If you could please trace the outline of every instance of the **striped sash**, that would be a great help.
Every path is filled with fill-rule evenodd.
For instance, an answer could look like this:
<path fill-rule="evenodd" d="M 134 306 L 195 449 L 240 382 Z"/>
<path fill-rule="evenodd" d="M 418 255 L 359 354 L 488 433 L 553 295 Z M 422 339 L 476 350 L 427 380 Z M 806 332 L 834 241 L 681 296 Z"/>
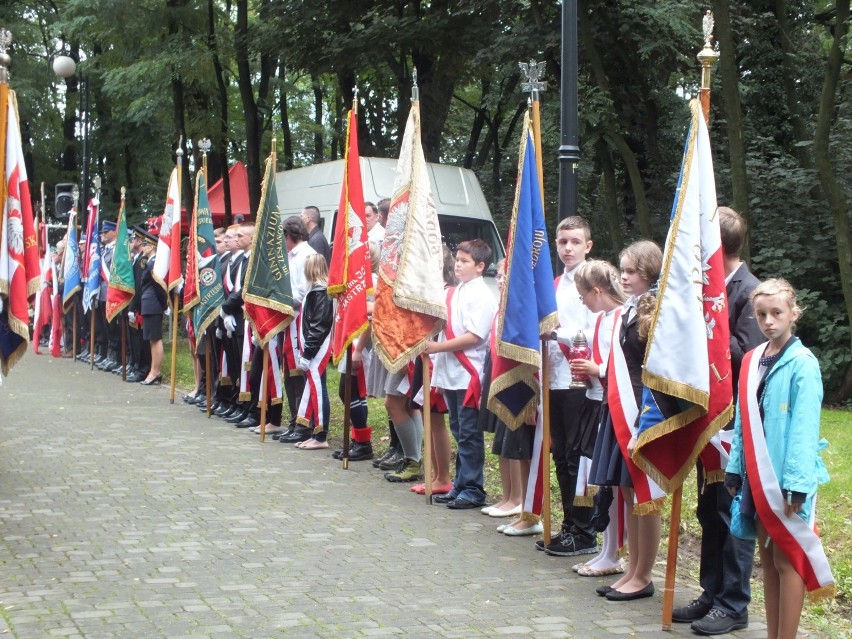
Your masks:
<path fill-rule="evenodd" d="M 608 403 L 616 437 L 623 457 L 626 463 L 634 487 L 634 513 L 639 514 L 647 514 L 659 510 L 665 498 L 665 492 L 640 469 L 634 463 L 627 450 L 630 439 L 634 435 L 639 414 L 639 407 L 636 401 L 629 372 L 619 337 L 624 313 L 619 312 L 614 319 L 613 335 L 607 372 L 608 377 L 607 392 Z"/>
<path fill-rule="evenodd" d="M 760 381 L 759 361 L 769 343 L 765 343 L 748 353 L 744 357 L 741 370 L 747 374 L 741 375 L 739 382 L 739 393 L 745 466 L 758 517 L 773 542 L 781 549 L 802 579 L 811 598 L 833 597 L 835 593 L 835 584 L 827 558 L 814 526 L 815 506 L 811 509 L 809 522 L 796 515 L 788 517 L 784 514 L 785 500 L 768 452 L 758 403 L 757 390 Z"/>

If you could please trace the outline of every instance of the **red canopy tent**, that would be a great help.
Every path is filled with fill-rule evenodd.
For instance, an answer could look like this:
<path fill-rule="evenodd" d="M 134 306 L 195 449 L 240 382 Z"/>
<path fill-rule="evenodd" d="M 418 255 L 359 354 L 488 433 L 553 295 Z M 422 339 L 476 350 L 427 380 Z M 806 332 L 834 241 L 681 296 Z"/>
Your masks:
<path fill-rule="evenodd" d="M 247 220 L 251 217 L 251 211 L 248 188 L 247 172 L 243 163 L 238 161 L 229 168 L 231 207 L 234 224 Z M 225 217 L 225 198 L 223 180 L 221 179 L 208 187 L 208 197 L 211 215 L 215 226 L 223 226 Z"/>

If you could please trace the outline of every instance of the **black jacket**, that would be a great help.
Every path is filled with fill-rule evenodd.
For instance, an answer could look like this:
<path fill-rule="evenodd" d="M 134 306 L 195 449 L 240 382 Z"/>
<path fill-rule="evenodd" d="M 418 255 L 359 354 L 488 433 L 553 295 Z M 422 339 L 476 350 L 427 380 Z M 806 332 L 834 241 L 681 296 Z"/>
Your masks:
<path fill-rule="evenodd" d="M 230 273 L 230 278 L 234 285 L 234 289 L 225 299 L 222 305 L 222 309 L 225 314 L 234 316 L 238 327 L 242 324 L 243 318 L 243 310 L 242 285 L 244 282 L 249 259 L 243 252 L 235 258 L 231 258 L 227 266 Z M 239 278 L 239 284 L 235 281 Z M 241 335 L 242 329 L 239 330 Z"/>
<path fill-rule="evenodd" d="M 306 295 L 302 308 L 301 328 L 302 344 L 302 357 L 309 360 L 314 358 L 325 340 L 331 332 L 333 321 L 333 300 L 328 296 L 326 286 L 315 285 Z"/>
<path fill-rule="evenodd" d="M 739 372 L 744 354 L 763 342 L 765 338 L 759 328 L 753 312 L 750 296 L 760 282 L 750 271 L 745 263 L 742 263 L 726 286 L 728 300 L 732 378 L 734 398 L 737 398 Z"/>
<path fill-rule="evenodd" d="M 163 314 L 168 305 L 168 299 L 165 291 L 161 285 L 153 279 L 153 271 L 155 260 L 155 255 L 149 258 L 142 275 L 141 284 L 140 306 L 142 315 L 158 315 Z"/>

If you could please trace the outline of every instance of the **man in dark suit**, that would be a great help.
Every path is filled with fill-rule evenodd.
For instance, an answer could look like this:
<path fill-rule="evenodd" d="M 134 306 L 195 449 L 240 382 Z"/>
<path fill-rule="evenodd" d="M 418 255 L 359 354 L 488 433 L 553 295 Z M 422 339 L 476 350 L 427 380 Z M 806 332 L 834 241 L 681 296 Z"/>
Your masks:
<path fill-rule="evenodd" d="M 702 635 L 724 634 L 748 626 L 748 606 L 750 602 L 750 578 L 753 564 L 754 542 L 735 538 L 729 531 L 731 498 L 722 482 L 707 484 L 700 460 L 697 465 L 698 487 L 698 502 L 696 512 L 702 531 L 699 580 L 703 591 L 700 597 L 673 611 L 673 621 L 678 622 L 691 622 L 692 631 Z M 740 367 L 744 354 L 764 341 L 752 311 L 750 295 L 759 282 L 739 256 L 746 236 L 746 224 L 742 217 L 732 209 L 719 206 L 718 211 L 725 270 L 729 320 L 732 379 L 735 405 Z M 725 427 L 730 431 L 732 422 Z"/>
<path fill-rule="evenodd" d="M 101 223 L 100 237 L 103 244 L 101 259 L 101 282 L 99 294 L 100 303 L 96 309 L 98 326 L 97 336 L 100 347 L 102 353 L 106 353 L 107 359 L 97 366 L 100 370 L 111 371 L 121 367 L 119 348 L 118 317 L 114 318 L 113 322 L 107 322 L 105 312 L 109 275 L 113 260 L 116 237 L 116 223 L 106 220 Z"/>
<path fill-rule="evenodd" d="M 139 382 L 146 378 L 150 369 L 150 347 L 144 343 L 140 324 L 141 316 L 141 287 L 142 275 L 147 265 L 147 259 L 142 252 L 143 233 L 148 234 L 144 229 L 138 228 L 131 229 L 130 245 L 134 283 L 134 295 L 127 309 L 128 315 L 128 336 L 130 369 L 127 376 L 127 382 Z M 135 321 L 130 321 L 131 317 Z"/>

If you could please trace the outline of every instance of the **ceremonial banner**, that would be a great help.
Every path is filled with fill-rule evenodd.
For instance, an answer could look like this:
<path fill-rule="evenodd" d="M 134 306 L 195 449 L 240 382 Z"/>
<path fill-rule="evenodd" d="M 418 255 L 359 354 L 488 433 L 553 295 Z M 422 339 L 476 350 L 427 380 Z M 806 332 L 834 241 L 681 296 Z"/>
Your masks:
<path fill-rule="evenodd" d="M 714 174 L 708 133 L 698 100 L 690 102 L 692 121 L 686 142 L 681 172 L 671 216 L 671 224 L 666 243 L 655 312 L 648 337 L 642 382 L 646 385 L 638 431 L 638 441 L 633 459 L 664 490 L 671 492 L 680 486 L 697 458 L 713 437 L 729 422 L 732 415 L 731 369 L 728 354 L 730 344 L 724 267 L 718 219 Z M 716 448 L 711 446 L 708 452 L 715 453 L 715 461 L 707 459 L 706 473 L 709 479 L 721 480 L 724 466 Z"/>
<path fill-rule="evenodd" d="M 37 239 L 34 226 L 31 200 L 21 140 L 15 94 L 5 82 L 0 82 L 0 142 L 3 172 L 0 188 L 0 266 L 0 370 L 5 376 L 25 352 L 29 339 L 28 299 L 36 293 L 39 287 L 40 275 Z"/>
<path fill-rule="evenodd" d="M 88 208 L 87 233 L 85 245 L 84 266 L 83 271 L 87 274 L 82 301 L 84 310 L 88 312 L 92 305 L 92 301 L 98 297 L 101 283 L 101 277 L 102 261 L 99 234 L 99 200 L 93 198 L 90 202 Z"/>
<path fill-rule="evenodd" d="M 286 246 L 275 184 L 274 155 L 270 155 L 266 162 L 261 201 L 256 218 L 256 224 L 243 288 L 244 310 L 262 346 L 292 322 L 295 316 Z"/>
<path fill-rule="evenodd" d="M 551 332 L 558 324 L 557 307 L 553 282 L 554 278 L 540 190 L 534 143 L 528 113 L 525 118 L 519 155 L 518 176 L 507 250 L 506 281 L 501 295 L 495 330 L 492 334 L 492 380 L 487 407 L 513 430 L 534 418 L 541 392 L 538 374 L 541 365 L 540 336 Z"/>
<path fill-rule="evenodd" d="M 53 273 L 52 253 L 46 249 L 41 264 L 41 282 L 40 286 L 41 290 L 37 293 L 35 299 L 33 321 L 34 325 L 33 334 L 33 350 L 35 354 L 40 355 L 39 349 L 42 329 L 49 324 L 51 315 L 51 303 L 53 288 L 55 288 L 55 276 Z"/>
<path fill-rule="evenodd" d="M 402 142 L 384 240 L 372 324 L 374 347 L 382 362 L 389 371 L 396 372 L 408 365 L 409 361 L 424 351 L 427 342 L 441 331 L 447 319 L 446 296 L 443 286 L 443 260 L 441 234 L 420 139 L 419 101 L 413 101 Z"/>
<path fill-rule="evenodd" d="M 332 352 L 333 364 L 338 364 L 349 345 L 368 328 L 367 297 L 372 288 L 371 264 L 365 217 L 363 191 L 357 137 L 357 115 L 354 109 L 349 112 L 345 166 L 345 170 L 329 269 L 328 294 L 337 298 L 333 335 Z"/>
<path fill-rule="evenodd" d="M 178 168 L 176 166 L 172 171 L 169 182 L 166 203 L 159 232 L 155 263 L 152 272 L 152 278 L 163 287 L 167 294 L 174 288 L 182 284 L 180 256 L 181 216 L 181 200 Z"/>
<path fill-rule="evenodd" d="M 69 223 L 66 235 L 66 244 L 64 253 L 62 270 L 63 276 L 63 309 L 67 312 L 73 304 L 73 296 L 82 289 L 82 282 L 81 265 L 76 224 L 77 214 L 76 209 L 72 209 L 69 219 Z"/>
<path fill-rule="evenodd" d="M 107 321 L 111 322 L 116 316 L 130 304 L 135 292 L 135 281 L 133 271 L 133 261 L 130 253 L 129 238 L 127 227 L 124 200 L 122 199 L 116 227 L 116 240 L 112 265 L 110 272 L 107 293 L 107 297 L 105 310 Z"/>
<path fill-rule="evenodd" d="M 224 298 L 224 291 L 218 264 L 212 220 L 209 206 L 206 182 L 203 171 L 199 171 L 196 177 L 195 202 L 192 222 L 189 229 L 189 242 L 187 258 L 186 283 L 184 289 L 184 311 L 192 314 L 192 320 L 197 339 L 203 339 L 204 331 L 217 317 Z"/>

